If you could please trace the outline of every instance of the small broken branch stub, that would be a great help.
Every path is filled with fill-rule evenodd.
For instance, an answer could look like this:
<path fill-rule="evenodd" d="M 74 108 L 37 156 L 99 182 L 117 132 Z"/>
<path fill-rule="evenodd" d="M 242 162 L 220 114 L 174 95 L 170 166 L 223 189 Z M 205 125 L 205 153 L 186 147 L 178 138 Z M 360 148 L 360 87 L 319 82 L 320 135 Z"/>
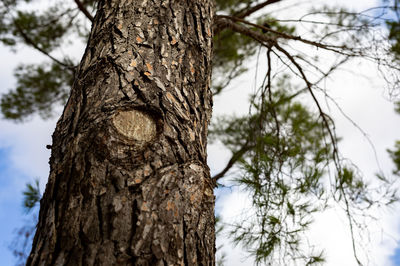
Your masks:
<path fill-rule="evenodd" d="M 157 133 L 157 126 L 156 122 L 153 117 L 146 113 L 142 111 L 136 110 L 130 110 L 126 111 L 120 111 L 112 117 L 112 123 L 118 133 L 123 136 L 131 140 L 147 143 L 153 140 Z"/>

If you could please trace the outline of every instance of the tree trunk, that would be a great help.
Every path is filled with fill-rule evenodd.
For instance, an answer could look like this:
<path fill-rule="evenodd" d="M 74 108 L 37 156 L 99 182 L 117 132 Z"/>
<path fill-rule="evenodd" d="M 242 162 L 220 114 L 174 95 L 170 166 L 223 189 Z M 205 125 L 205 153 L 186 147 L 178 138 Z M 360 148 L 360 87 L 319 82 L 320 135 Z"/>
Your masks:
<path fill-rule="evenodd" d="M 207 129 L 212 109 L 212 96 L 209 88 L 211 68 L 213 0 L 103 0 L 100 1 L 87 48 L 80 64 L 70 98 L 53 134 L 53 140 L 49 180 L 41 204 L 40 215 L 32 250 L 26 265 L 214 265 L 215 242 L 214 227 L 214 195 L 206 160 L 206 147 Z"/>

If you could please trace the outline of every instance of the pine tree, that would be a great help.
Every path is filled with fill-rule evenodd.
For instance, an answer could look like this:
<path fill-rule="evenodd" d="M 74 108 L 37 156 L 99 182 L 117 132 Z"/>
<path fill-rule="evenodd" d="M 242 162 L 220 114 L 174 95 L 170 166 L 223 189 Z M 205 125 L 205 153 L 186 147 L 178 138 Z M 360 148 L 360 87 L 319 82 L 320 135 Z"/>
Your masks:
<path fill-rule="evenodd" d="M 155 0 L 150 2 L 110 1 L 99 2 L 85 54 L 78 68 L 70 97 L 53 135 L 50 177 L 42 200 L 37 231 L 27 265 L 123 265 L 127 264 L 144 265 L 214 265 L 214 196 L 206 160 L 207 127 L 211 114 L 210 68 L 213 7 L 211 1 L 169 2 Z"/>
<path fill-rule="evenodd" d="M 327 94 L 319 85 L 344 63 L 356 57 L 374 61 L 383 69 L 391 93 L 397 90 L 397 22 L 390 16 L 384 17 L 390 30 L 389 41 L 375 33 L 382 25 L 376 23 L 377 13 L 355 13 L 344 9 L 323 7 L 312 11 L 299 19 L 283 20 L 269 15 L 265 12 L 281 0 L 177 1 L 146 0 L 142 1 L 75 1 L 71 3 L 57 3 L 41 13 L 23 10 L 19 0 L 4 0 L 0 8 L 0 42 L 15 48 L 21 43 L 32 47 L 46 56 L 50 61 L 39 65 L 22 65 L 16 70 L 17 88 L 2 96 L 0 106 L 5 118 L 22 121 L 35 112 L 45 118 L 50 116 L 55 105 L 68 100 L 53 137 L 50 177 L 42 200 L 38 225 L 28 265 L 112 265 L 116 264 L 155 265 L 173 264 L 196 265 L 215 265 L 214 202 L 213 190 L 234 166 L 239 168 L 234 182 L 251 192 L 255 214 L 248 222 L 232 225 L 232 237 L 254 255 L 256 262 L 274 262 L 280 256 L 307 264 L 323 262 L 320 252 L 307 254 L 301 243 L 305 232 L 312 220 L 312 214 L 324 210 L 332 200 L 342 207 L 348 218 L 352 236 L 357 223 L 355 214 L 372 206 L 388 204 L 398 200 L 393 185 L 386 177 L 379 175 L 380 189 L 372 191 L 356 168 L 340 156 L 334 122 L 318 99 L 318 93 Z M 211 177 L 206 162 L 207 135 L 212 109 L 212 98 L 221 95 L 230 82 L 247 71 L 244 62 L 253 56 L 262 53 L 267 57 L 265 80 L 252 95 L 249 116 L 217 118 L 210 131 L 211 140 L 218 139 L 232 151 L 232 157 L 222 171 Z M 70 34 L 77 34 L 89 43 L 79 66 L 68 56 L 60 57 L 56 50 L 64 45 Z M 336 61 L 329 64 L 294 48 L 293 44 L 336 55 Z M 382 11 L 397 11 L 397 0 L 376 8 Z M 298 101 L 300 95 L 308 95 L 314 103 L 314 109 Z M 296 26 L 300 23 L 309 25 L 309 35 L 299 35 Z M 91 32 L 85 26 L 85 19 L 93 23 Z M 333 172 L 334 178 L 327 182 L 327 174 Z M 355 259 L 360 263 L 353 243 Z"/>

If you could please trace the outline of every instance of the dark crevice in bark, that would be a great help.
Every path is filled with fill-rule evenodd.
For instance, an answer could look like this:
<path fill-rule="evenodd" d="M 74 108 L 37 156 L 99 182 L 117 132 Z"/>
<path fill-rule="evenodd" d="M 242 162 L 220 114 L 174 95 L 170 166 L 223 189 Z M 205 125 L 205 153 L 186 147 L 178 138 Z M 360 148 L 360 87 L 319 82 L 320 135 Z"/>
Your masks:
<path fill-rule="evenodd" d="M 81 249 L 85 251 L 88 250 L 88 244 L 90 241 L 87 237 L 83 231 L 82 226 L 82 222 L 80 222 L 78 237 L 79 237 L 79 243 L 82 247 Z M 83 255 L 81 255 L 81 265 L 85 265 L 85 256 Z"/>
<path fill-rule="evenodd" d="M 203 259 L 201 250 L 208 247 L 204 247 L 204 243 L 202 242 L 200 237 L 199 236 L 197 232 L 195 234 L 196 237 L 195 238 L 197 242 L 196 247 L 196 251 L 197 261 L 199 261 L 202 265 Z M 201 247 L 200 245 L 201 243 Z"/>
<path fill-rule="evenodd" d="M 73 125 L 73 123 L 69 123 L 71 124 L 69 125 L 67 131 L 68 135 L 74 135 L 75 137 L 75 132 L 72 130 L 74 130 Z M 74 110 L 72 111 L 71 112 L 70 119 L 68 120 L 73 120 L 76 115 L 76 111 Z M 70 102 L 69 104 L 69 100 L 67 103 L 67 106 L 69 106 Z M 54 150 L 52 147 L 52 152 Z M 54 145 L 51 146 L 53 147 Z"/>
<path fill-rule="evenodd" d="M 128 101 L 130 100 L 130 99 L 129 95 L 125 92 L 122 82 L 122 78 L 120 77 L 124 74 L 119 70 L 119 66 L 113 61 L 115 60 L 111 60 L 111 62 L 113 66 L 113 67 L 117 73 L 118 77 L 119 87 L 119 89 L 123 94 Z M 122 98 L 121 100 L 123 100 Z"/>
<path fill-rule="evenodd" d="M 54 202 L 54 218 L 55 229 L 56 231 L 52 233 L 56 236 L 55 242 L 54 253 L 53 251 L 51 263 L 53 266 L 55 262 L 58 255 L 60 251 L 60 243 L 59 239 L 61 239 L 61 236 L 62 228 L 58 228 L 59 220 L 56 219 L 59 217 L 63 217 L 63 211 L 61 208 L 61 212 L 59 209 L 62 207 L 57 198 L 56 190 L 60 187 L 60 180 L 63 176 L 61 174 L 57 176 L 53 192 Z"/>
<path fill-rule="evenodd" d="M 113 54 L 114 55 L 116 51 L 115 48 L 115 43 L 113 33 L 112 35 L 113 29 L 109 29 L 108 34 L 109 36 L 108 37 L 110 41 L 111 45 L 110 48 L 111 46 L 111 54 Z M 113 25 L 112 27 L 114 27 Z"/>
<path fill-rule="evenodd" d="M 105 238 L 106 239 L 110 239 L 110 237 L 112 234 L 113 226 L 112 228 L 113 214 L 113 209 L 111 203 L 107 203 L 109 204 L 104 207 L 106 208 L 102 208 L 102 213 L 104 212 L 105 215 L 103 217 L 103 225 L 105 226 L 105 230 L 102 232 L 106 233 Z M 111 187 L 109 187 L 109 191 L 105 192 L 107 193 L 111 193 L 115 195 L 115 191 L 112 191 Z"/>
<path fill-rule="evenodd" d="M 174 158 L 177 158 L 177 162 L 183 161 L 183 158 L 178 154 L 180 153 L 175 150 L 177 149 L 171 149 L 173 154 L 174 154 Z M 176 145 L 176 140 L 169 137 L 165 138 L 167 139 L 169 145 L 173 147 L 174 146 Z"/>
<path fill-rule="evenodd" d="M 119 29 L 118 28 L 116 24 L 114 24 L 114 26 L 112 28 L 112 33 L 114 33 L 118 35 L 118 37 L 122 38 L 120 39 L 124 39 L 124 37 L 122 31 Z M 111 34 L 110 33 L 111 37 L 109 38 L 111 38 L 115 37 Z M 114 41 L 112 38 L 113 41 L 112 41 L 114 45 Z"/>
<path fill-rule="evenodd" d="M 96 197 L 96 204 L 98 220 L 99 232 L 101 241 L 102 243 L 105 238 L 104 235 L 104 229 L 102 213 L 101 201 L 101 197 L 102 196 L 98 195 Z"/>
<path fill-rule="evenodd" d="M 120 186 L 118 182 L 119 182 L 118 178 L 114 177 L 113 175 L 108 172 L 108 166 L 106 169 L 106 178 L 109 178 L 114 189 L 117 194 L 121 189 Z"/>
<path fill-rule="evenodd" d="M 193 15 L 195 14 L 190 14 L 192 15 L 193 25 L 194 28 L 196 32 L 196 37 L 199 42 L 201 38 L 200 39 L 200 34 L 201 34 L 198 30 L 198 23 L 197 18 Z"/>
<path fill-rule="evenodd" d="M 138 208 L 137 200 L 135 199 L 132 203 L 132 210 L 131 219 L 132 229 L 131 234 L 129 238 L 129 247 L 127 251 L 127 252 L 132 258 L 132 264 L 135 265 L 136 257 L 133 253 L 131 248 L 133 244 L 136 233 L 138 218 L 139 215 Z"/>
<path fill-rule="evenodd" d="M 189 265 L 188 259 L 187 248 L 188 248 L 185 240 L 187 239 L 187 229 L 186 227 L 185 218 L 182 219 L 183 229 L 183 250 L 184 264 L 185 266 L 189 266 L 190 264 Z"/>
<path fill-rule="evenodd" d="M 82 96 L 81 102 L 80 109 L 81 107 L 80 111 L 81 110 L 80 114 L 82 114 L 83 111 L 85 111 L 87 104 L 87 90 L 86 86 L 81 86 L 81 98 Z"/>
<path fill-rule="evenodd" d="M 139 44 L 138 43 L 138 47 L 146 48 L 149 49 L 153 49 L 153 46 L 149 44 L 143 43 Z"/>
<path fill-rule="evenodd" d="M 172 124 L 172 126 L 175 130 L 177 133 L 177 135 L 178 139 L 177 137 L 178 142 L 177 143 L 175 139 L 175 144 L 177 144 L 181 146 L 186 154 L 186 156 L 187 158 L 190 154 L 189 149 L 187 145 L 183 139 L 180 132 L 179 128 L 176 127 L 175 124 Z M 183 162 L 185 158 L 182 158 Z"/>
<path fill-rule="evenodd" d="M 131 83 L 133 91 L 137 94 L 139 99 L 142 100 L 143 103 L 148 104 L 149 102 L 142 90 L 137 86 L 134 83 L 134 81 L 132 82 Z"/>
<path fill-rule="evenodd" d="M 51 264 L 49 265 L 55 265 L 55 262 L 61 249 L 61 245 L 60 242 L 62 241 L 57 241 L 59 239 L 60 239 L 61 234 L 61 230 L 57 230 L 55 233 L 56 235 L 56 241 L 53 253 L 52 256 Z M 57 207 L 54 208 L 57 209 Z"/>

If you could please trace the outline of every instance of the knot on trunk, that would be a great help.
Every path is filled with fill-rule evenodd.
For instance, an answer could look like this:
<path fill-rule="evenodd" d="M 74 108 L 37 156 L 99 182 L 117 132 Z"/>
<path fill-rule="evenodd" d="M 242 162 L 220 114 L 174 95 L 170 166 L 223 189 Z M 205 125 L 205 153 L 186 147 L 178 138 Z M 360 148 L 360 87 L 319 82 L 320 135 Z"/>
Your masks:
<path fill-rule="evenodd" d="M 127 111 L 121 111 L 114 115 L 112 119 L 113 124 L 118 133 L 127 138 L 131 140 L 147 143 L 153 140 L 157 133 L 157 127 L 156 122 L 151 116 L 144 112 L 137 110 L 131 110 Z"/>

